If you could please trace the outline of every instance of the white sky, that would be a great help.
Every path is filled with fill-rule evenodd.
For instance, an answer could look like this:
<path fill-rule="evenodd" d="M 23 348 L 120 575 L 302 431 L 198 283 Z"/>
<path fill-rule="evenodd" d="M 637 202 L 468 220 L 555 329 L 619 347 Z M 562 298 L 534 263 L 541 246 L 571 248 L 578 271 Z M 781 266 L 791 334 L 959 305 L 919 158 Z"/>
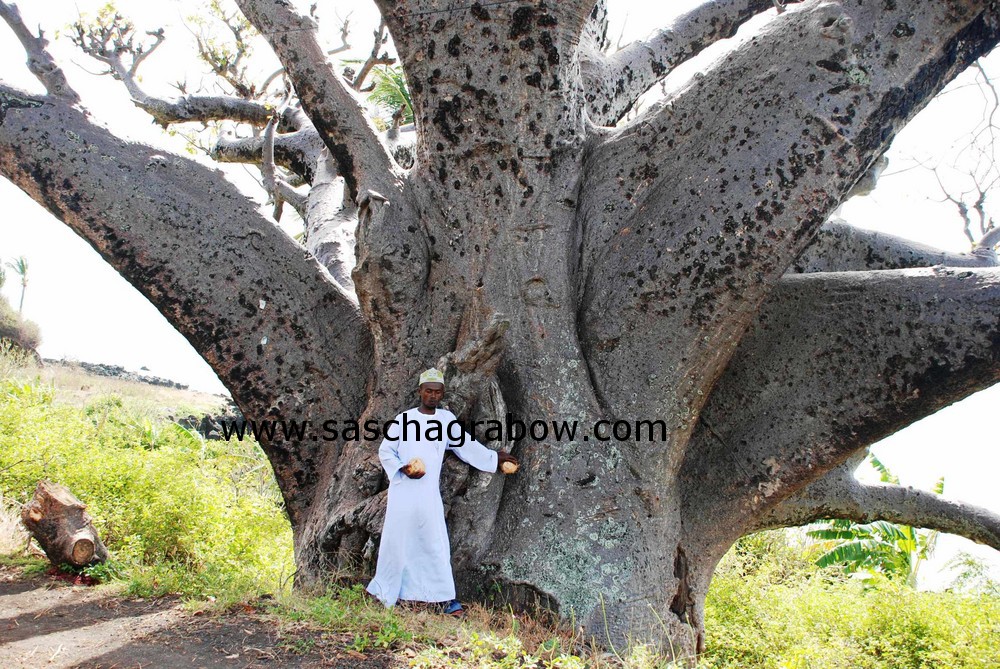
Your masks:
<path fill-rule="evenodd" d="M 23 255 L 29 260 L 29 280 L 24 315 L 40 324 L 43 338 L 42 356 L 118 364 L 176 380 L 201 390 L 225 392 L 210 368 L 152 306 L 85 243 L 6 180 L 0 178 L 0 201 L 4 203 L 0 226 L 0 260 Z M 985 101 L 980 88 L 962 85 L 968 77 L 953 85 L 954 91 L 935 102 L 900 134 L 890 154 L 890 166 L 875 193 L 847 202 L 841 213 L 850 223 L 897 234 L 957 252 L 969 249 L 952 205 L 940 203 L 937 183 L 926 169 L 891 174 L 910 165 L 909 157 L 938 163 L 967 143 L 970 132 L 981 119 Z M 990 416 L 1000 397 L 1000 386 L 970 398 L 892 436 L 877 447 L 876 454 L 908 484 L 928 489 L 941 475 L 946 477 L 946 496 L 1000 511 L 1000 489 L 994 479 L 1000 468 L 1000 450 Z M 100 66 L 78 51 L 65 36 L 78 11 L 93 14 L 105 3 L 92 0 L 48 0 L 22 4 L 21 11 L 30 26 L 42 25 L 53 43 L 50 47 L 95 118 L 121 136 L 183 153 L 184 142 L 167 136 L 130 102 L 123 86 L 109 77 L 92 76 Z M 167 42 L 141 68 L 149 92 L 169 97 L 176 92 L 168 84 L 185 79 L 191 91 L 211 79 L 193 58 L 193 39 L 180 22 L 206 3 L 183 0 L 162 1 L 120 0 L 116 6 L 143 31 L 166 27 Z M 668 23 L 670 15 L 699 1 L 669 3 L 613 2 L 611 35 L 623 34 L 624 44 Z M 337 17 L 350 16 L 355 58 L 367 55 L 378 16 L 372 3 L 320 2 L 320 19 L 333 47 L 337 44 Z M 7 83 L 42 93 L 41 87 L 24 66 L 24 52 L 5 24 L 0 21 L 0 78 Z M 958 538 L 946 537 L 940 544 L 939 557 L 925 573 L 925 585 L 939 587 L 948 577 L 934 572 L 955 550 L 967 550 L 992 562 L 1000 575 L 1000 553 Z M 247 193 L 261 201 L 261 191 L 253 187 L 257 171 L 240 166 L 225 168 Z M 20 285 L 10 271 L 3 291 L 16 307 Z M 986 68 L 1000 73 L 1000 59 L 993 58 Z M 266 75 L 275 68 L 267 61 L 258 70 Z"/>

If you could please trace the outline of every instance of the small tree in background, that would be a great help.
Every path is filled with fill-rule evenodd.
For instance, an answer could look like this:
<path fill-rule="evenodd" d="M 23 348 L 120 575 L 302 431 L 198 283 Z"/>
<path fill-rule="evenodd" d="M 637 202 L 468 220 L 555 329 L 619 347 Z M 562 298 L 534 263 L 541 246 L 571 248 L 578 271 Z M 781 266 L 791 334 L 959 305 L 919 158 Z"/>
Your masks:
<path fill-rule="evenodd" d="M 28 271 L 28 262 L 24 256 L 20 256 L 12 261 L 8 261 L 7 266 L 13 270 L 20 278 L 21 286 L 21 292 L 18 309 L 19 314 L 23 314 L 23 306 L 25 293 L 28 281 L 27 275 Z M 4 283 L 0 281 L 0 287 Z"/>

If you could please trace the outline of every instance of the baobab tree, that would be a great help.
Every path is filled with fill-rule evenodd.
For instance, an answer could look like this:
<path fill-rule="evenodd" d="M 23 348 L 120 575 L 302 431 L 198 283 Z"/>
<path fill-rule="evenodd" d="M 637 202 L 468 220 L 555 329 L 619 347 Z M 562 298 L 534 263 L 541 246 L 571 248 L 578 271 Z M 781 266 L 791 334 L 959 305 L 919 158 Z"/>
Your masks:
<path fill-rule="evenodd" d="M 0 85 L 0 172 L 79 234 L 150 300 L 208 361 L 248 418 L 386 420 L 411 403 L 417 372 L 439 361 L 447 370 L 452 409 L 462 418 L 577 421 L 576 438 L 521 439 L 511 445 L 523 466 L 518 475 L 483 480 L 453 463 L 445 480 L 455 569 L 462 592 L 496 592 L 572 615 L 598 638 L 665 636 L 681 654 L 701 648 L 705 595 L 716 563 L 739 536 L 823 518 L 882 519 L 951 532 L 1000 548 L 1000 516 L 896 485 L 860 485 L 849 470 L 871 442 L 998 380 L 1000 276 L 993 253 L 952 254 L 823 222 L 884 152 L 898 130 L 943 86 L 1000 40 L 1000 15 L 994 4 L 967 0 L 806 1 L 776 11 L 771 0 L 724 0 L 695 8 L 646 40 L 608 54 L 604 1 L 545 0 L 451 3 L 422 0 L 376 0 L 407 78 L 416 130 L 413 166 L 405 167 L 388 151 L 316 35 L 316 22 L 281 0 L 239 0 L 238 6 L 278 57 L 295 94 L 278 112 L 247 94 L 155 98 L 140 86 L 136 71 L 162 33 L 141 42 L 133 29 L 77 34 L 159 124 L 232 119 L 265 131 L 216 147 L 220 159 L 260 162 L 273 196 L 302 210 L 307 228 L 303 250 L 218 173 L 184 158 L 123 141 L 89 117 L 39 37 L 24 28 L 11 5 L 0 4 L 49 94 L 33 95 Z M 387 486 L 372 442 L 342 438 L 329 442 L 278 434 L 262 443 L 283 493 L 294 533 L 299 582 L 320 582 L 333 570 L 366 570 L 378 541 Z M 641 95 L 691 57 L 765 11 L 772 16 L 755 34 L 664 100 L 622 122 Z M 601 421 L 662 421 L 663 433 L 618 433 L 602 442 L 590 427 Z"/>

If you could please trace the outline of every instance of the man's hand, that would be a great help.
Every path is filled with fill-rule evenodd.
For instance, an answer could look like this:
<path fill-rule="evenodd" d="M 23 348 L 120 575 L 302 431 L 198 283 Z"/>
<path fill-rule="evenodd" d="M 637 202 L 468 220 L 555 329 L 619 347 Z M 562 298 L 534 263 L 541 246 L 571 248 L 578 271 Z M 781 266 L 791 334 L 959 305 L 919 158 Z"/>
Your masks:
<path fill-rule="evenodd" d="M 406 476 L 412 479 L 419 479 L 423 477 L 426 472 L 426 468 L 422 460 L 418 458 L 414 458 L 400 469 Z"/>
<path fill-rule="evenodd" d="M 421 470 L 416 470 L 412 465 L 408 464 L 399 469 L 401 472 L 408 477 L 412 479 L 420 479 L 425 475 L 425 471 Z"/>
<path fill-rule="evenodd" d="M 519 463 L 518 459 L 505 451 L 501 450 L 497 451 L 498 461 L 498 469 L 505 474 L 513 474 L 519 469 Z"/>

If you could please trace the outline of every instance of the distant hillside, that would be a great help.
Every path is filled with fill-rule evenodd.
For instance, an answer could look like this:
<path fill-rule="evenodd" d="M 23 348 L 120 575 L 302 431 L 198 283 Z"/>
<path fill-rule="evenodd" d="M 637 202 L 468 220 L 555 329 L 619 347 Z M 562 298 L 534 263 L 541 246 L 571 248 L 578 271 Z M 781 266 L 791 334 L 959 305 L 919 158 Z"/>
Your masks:
<path fill-rule="evenodd" d="M 186 386 L 168 379 L 132 373 L 117 365 L 46 359 L 43 366 L 35 368 L 34 372 L 41 380 L 57 389 L 57 401 L 81 407 L 85 406 L 94 398 L 105 395 L 118 395 L 149 410 L 151 414 L 166 418 L 194 415 L 199 416 L 232 413 L 232 402 L 227 396 L 192 390 Z"/>
<path fill-rule="evenodd" d="M 36 348 L 41 344 L 41 337 L 38 325 L 32 321 L 24 319 L 8 302 L 6 298 L 0 295 L 0 340 L 6 340 L 18 347 L 37 356 Z"/>

